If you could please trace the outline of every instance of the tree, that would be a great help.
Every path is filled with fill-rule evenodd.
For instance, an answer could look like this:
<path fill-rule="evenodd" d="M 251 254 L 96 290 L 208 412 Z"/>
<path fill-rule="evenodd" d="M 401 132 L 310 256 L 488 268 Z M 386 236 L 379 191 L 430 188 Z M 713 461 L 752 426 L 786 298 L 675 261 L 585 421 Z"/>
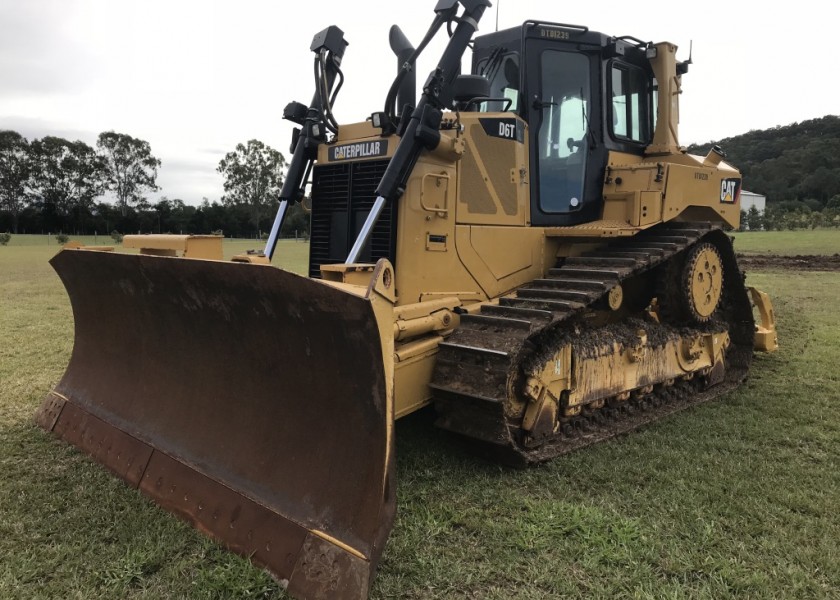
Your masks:
<path fill-rule="evenodd" d="M 310 214 L 306 211 L 301 203 L 297 203 L 289 207 L 281 232 L 283 234 L 301 234 L 308 237 L 310 230 Z"/>
<path fill-rule="evenodd" d="M 8 211 L 12 217 L 12 226 L 14 233 L 18 232 L 19 215 L 27 200 L 26 188 L 31 170 L 31 163 L 29 157 L 29 145 L 26 139 L 15 131 L 5 130 L 0 132 L 0 208 Z"/>
<path fill-rule="evenodd" d="M 758 210 L 756 206 L 753 204 L 745 214 L 743 210 L 742 223 L 744 220 L 747 227 L 750 231 L 758 231 L 764 228 L 763 217 L 762 213 Z"/>
<path fill-rule="evenodd" d="M 196 207 L 187 205 L 182 199 L 177 198 L 173 199 L 164 196 L 152 207 L 157 214 L 159 221 L 158 229 L 162 232 L 181 233 L 207 233 L 203 231 L 193 232 L 190 226 L 190 220 L 192 216 L 196 211 Z"/>
<path fill-rule="evenodd" d="M 94 205 L 94 200 L 104 192 L 105 186 L 106 168 L 103 159 L 97 155 L 93 148 L 81 141 L 71 142 L 60 137 L 48 136 L 38 140 L 33 140 L 30 146 L 30 155 L 32 163 L 31 188 L 38 197 L 41 205 L 49 211 L 61 216 L 75 215 L 77 222 L 85 214 L 89 214 Z"/>
<path fill-rule="evenodd" d="M 258 140 L 249 140 L 246 145 L 238 144 L 234 152 L 229 152 L 219 163 L 217 171 L 224 176 L 224 193 L 221 201 L 227 206 L 243 205 L 248 207 L 251 224 L 259 230 L 260 221 L 273 201 L 278 198 L 283 181 L 283 169 L 287 164 L 282 154 Z"/>
<path fill-rule="evenodd" d="M 152 154 L 149 142 L 111 131 L 101 133 L 98 138 L 97 147 L 107 166 L 108 171 L 107 188 L 115 193 L 122 215 L 126 216 L 130 205 L 138 203 L 144 199 L 143 192 L 161 189 L 156 185 L 157 171 L 162 162 Z"/>
<path fill-rule="evenodd" d="M 840 116 L 830 115 L 820 118 L 758 131 L 754 131 L 699 146 L 689 146 L 689 153 L 705 156 L 713 144 L 720 145 L 727 153 L 727 162 L 738 167 L 743 175 L 744 188 L 765 195 L 769 202 L 788 201 L 803 198 L 815 198 L 823 205 L 833 196 L 840 193 Z"/>

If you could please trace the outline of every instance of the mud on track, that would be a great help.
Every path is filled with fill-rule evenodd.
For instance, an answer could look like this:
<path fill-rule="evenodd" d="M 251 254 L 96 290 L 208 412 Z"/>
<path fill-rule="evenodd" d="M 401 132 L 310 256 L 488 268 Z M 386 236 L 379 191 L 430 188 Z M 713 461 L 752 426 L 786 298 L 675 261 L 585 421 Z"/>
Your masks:
<path fill-rule="evenodd" d="M 744 270 L 786 270 L 809 271 L 840 271 L 840 254 L 828 255 L 802 255 L 788 256 L 771 254 L 765 255 L 755 255 L 737 254 L 738 265 Z"/>

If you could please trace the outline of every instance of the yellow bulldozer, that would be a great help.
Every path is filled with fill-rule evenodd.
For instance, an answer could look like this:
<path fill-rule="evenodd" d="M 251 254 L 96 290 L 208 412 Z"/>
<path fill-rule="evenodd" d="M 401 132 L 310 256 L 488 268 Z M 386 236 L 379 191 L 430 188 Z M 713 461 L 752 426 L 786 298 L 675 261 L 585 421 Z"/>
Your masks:
<path fill-rule="evenodd" d="M 537 21 L 481 36 L 474 35 L 489 0 L 438 0 L 429 32 L 415 49 L 395 26 L 389 36 L 399 67 L 382 109 L 360 123 L 338 125 L 332 109 L 343 80 L 341 62 L 347 46 L 342 30 L 330 26 L 313 38 L 315 93 L 309 105 L 292 101 L 283 116 L 298 125 L 277 215 L 265 249 L 227 261 L 198 258 L 215 240 L 185 236 L 143 236 L 127 241 L 141 248 L 139 255 L 66 248 L 51 260 L 70 296 L 75 322 L 75 344 L 67 371 L 36 415 L 39 425 L 75 445 L 170 511 L 267 569 L 296 598 L 365 598 L 395 514 L 394 420 L 433 404 L 439 426 L 468 441 L 477 452 L 508 464 L 529 465 L 608 438 L 728 391 L 745 379 L 754 350 L 777 347 L 772 308 L 766 294 L 745 286 L 727 229 L 739 225 L 741 176 L 716 147 L 705 156 L 691 156 L 678 144 L 678 103 L 682 78 L 691 61 L 677 61 L 675 45 L 604 35 L 578 25 Z M 309 278 L 270 265 L 287 208 L 307 197 L 311 210 Z M 450 37 L 436 67 L 416 93 L 414 61 L 444 25 Z M 472 47 L 472 73 L 461 74 L 462 55 Z"/>

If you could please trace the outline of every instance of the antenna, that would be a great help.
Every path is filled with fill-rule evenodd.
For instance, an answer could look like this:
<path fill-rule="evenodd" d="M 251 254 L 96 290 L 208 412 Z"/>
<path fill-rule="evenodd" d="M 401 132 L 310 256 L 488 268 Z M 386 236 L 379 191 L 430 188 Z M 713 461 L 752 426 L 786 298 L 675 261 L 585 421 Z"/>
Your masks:
<path fill-rule="evenodd" d="M 676 69 L 678 75 L 683 75 L 687 73 L 689 69 L 689 65 L 693 64 L 692 56 L 693 54 L 693 40 L 690 40 L 690 44 L 689 57 L 686 61 L 677 62 Z"/>
<path fill-rule="evenodd" d="M 497 0 L 496 5 L 497 10 L 496 11 L 495 27 L 495 31 L 498 32 L 499 24 L 499 12 L 500 4 L 501 0 Z"/>

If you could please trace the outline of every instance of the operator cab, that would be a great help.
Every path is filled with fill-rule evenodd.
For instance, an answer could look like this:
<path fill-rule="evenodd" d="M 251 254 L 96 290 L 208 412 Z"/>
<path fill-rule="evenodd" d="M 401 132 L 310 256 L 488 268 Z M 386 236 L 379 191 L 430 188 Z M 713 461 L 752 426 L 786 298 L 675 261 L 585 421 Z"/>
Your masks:
<path fill-rule="evenodd" d="M 653 138 L 656 110 L 656 82 L 646 54 L 647 43 L 631 37 L 615 38 L 574 25 L 529 21 L 518 27 L 475 38 L 472 72 L 486 77 L 490 83 L 489 99 L 482 104 L 482 111 L 512 111 L 527 122 L 530 130 L 531 184 L 531 222 L 535 225 L 571 225 L 597 220 L 601 216 L 604 172 L 610 151 L 642 155 Z"/>

